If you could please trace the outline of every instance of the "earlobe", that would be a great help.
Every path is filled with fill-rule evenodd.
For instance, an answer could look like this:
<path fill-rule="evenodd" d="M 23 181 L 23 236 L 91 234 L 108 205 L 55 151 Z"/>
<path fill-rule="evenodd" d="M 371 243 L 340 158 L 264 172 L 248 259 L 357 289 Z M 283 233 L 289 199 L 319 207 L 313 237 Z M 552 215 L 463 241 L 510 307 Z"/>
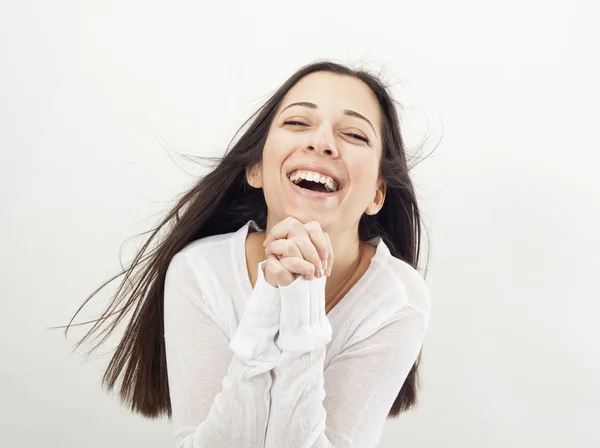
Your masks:
<path fill-rule="evenodd" d="M 246 168 L 246 177 L 248 184 L 254 188 L 262 188 L 262 177 L 260 172 L 260 168 L 257 164 L 256 166 Z"/>
<path fill-rule="evenodd" d="M 366 215 L 374 215 L 378 213 L 383 206 L 385 200 L 386 190 L 386 186 L 383 182 L 376 191 L 373 199 L 365 211 Z"/>

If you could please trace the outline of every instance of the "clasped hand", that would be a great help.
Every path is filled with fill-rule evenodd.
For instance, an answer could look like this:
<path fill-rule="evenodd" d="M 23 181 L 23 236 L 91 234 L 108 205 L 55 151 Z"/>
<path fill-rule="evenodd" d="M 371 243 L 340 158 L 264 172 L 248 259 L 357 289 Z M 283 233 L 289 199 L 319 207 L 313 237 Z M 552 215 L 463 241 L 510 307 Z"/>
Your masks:
<path fill-rule="evenodd" d="M 319 223 L 315 221 L 304 224 L 293 217 L 289 217 L 274 225 L 263 244 L 267 258 L 264 268 L 265 280 L 274 287 L 290 285 L 299 275 L 303 275 L 308 280 L 330 275 L 334 259 L 331 242 L 327 233 L 323 231 Z"/>

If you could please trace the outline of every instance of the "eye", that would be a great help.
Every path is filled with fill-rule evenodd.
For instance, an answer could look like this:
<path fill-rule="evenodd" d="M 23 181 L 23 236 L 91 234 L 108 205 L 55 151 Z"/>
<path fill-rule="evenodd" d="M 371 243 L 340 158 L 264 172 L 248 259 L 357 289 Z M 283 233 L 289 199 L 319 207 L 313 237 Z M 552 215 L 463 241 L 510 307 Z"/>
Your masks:
<path fill-rule="evenodd" d="M 346 133 L 345 135 L 349 136 L 362 141 L 368 144 L 370 143 L 370 139 L 354 133 Z M 308 126 L 307 124 L 300 122 L 292 120 L 284 121 L 284 125 L 287 124 L 293 125 Z"/>
<path fill-rule="evenodd" d="M 369 139 L 360 135 L 352 133 L 346 133 L 348 134 L 344 134 L 349 136 L 360 140 L 368 144 L 370 141 Z"/>

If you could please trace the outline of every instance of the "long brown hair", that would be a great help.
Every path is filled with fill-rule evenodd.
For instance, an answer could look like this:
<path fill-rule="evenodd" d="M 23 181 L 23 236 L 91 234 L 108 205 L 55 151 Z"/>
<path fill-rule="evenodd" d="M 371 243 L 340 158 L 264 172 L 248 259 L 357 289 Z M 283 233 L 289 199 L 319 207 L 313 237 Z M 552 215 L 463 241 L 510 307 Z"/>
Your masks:
<path fill-rule="evenodd" d="M 263 148 L 275 113 L 287 92 L 303 77 L 313 72 L 324 71 L 357 78 L 369 86 L 378 100 L 382 111 L 382 136 L 383 146 L 380 164 L 380 174 L 387 187 L 384 205 L 376 215 L 363 215 L 359 223 L 359 239 L 364 241 L 376 236 L 381 236 L 392 255 L 417 268 L 420 250 L 421 218 L 409 172 L 395 104 L 385 85 L 375 75 L 329 61 L 319 61 L 300 68 L 243 124 L 252 123 L 235 144 L 218 159 L 215 168 L 177 198 L 175 204 L 156 228 L 142 234 L 152 233 L 136 254 L 130 266 L 100 286 L 86 299 L 66 326 L 65 337 L 76 316 L 93 296 L 116 278 L 125 275 L 111 303 L 98 319 L 74 325 L 95 323 L 78 343 L 76 349 L 94 334 L 101 340 L 88 352 L 93 351 L 106 340 L 127 314 L 132 313 L 131 318 L 104 374 L 102 383 L 109 391 L 114 388 L 118 379 L 122 377 L 119 392 L 121 402 L 146 417 L 155 418 L 163 415 L 172 416 L 168 384 L 163 321 L 163 296 L 166 272 L 172 257 L 191 241 L 212 235 L 234 232 L 252 219 L 262 228 L 266 228 L 267 208 L 262 189 L 254 189 L 247 184 L 245 170 L 261 161 Z M 418 369 L 421 358 L 420 352 L 387 417 L 396 417 L 416 404 L 418 387 Z M 110 323 L 100 332 L 101 325 L 111 319 Z M 148 249 L 156 239 L 155 247 Z M 165 234 L 156 237 L 161 230 Z"/>

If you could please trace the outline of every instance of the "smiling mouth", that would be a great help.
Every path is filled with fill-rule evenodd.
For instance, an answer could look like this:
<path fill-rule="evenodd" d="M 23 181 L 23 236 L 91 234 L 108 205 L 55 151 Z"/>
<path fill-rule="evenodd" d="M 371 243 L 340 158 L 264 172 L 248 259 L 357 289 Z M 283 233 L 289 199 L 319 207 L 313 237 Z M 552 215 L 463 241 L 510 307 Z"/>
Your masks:
<path fill-rule="evenodd" d="M 287 175 L 288 179 L 296 186 L 305 190 L 322 193 L 336 193 L 341 189 L 339 183 L 334 179 L 329 176 L 297 171 Z"/>
<path fill-rule="evenodd" d="M 308 197 L 326 199 L 336 197 L 340 193 L 341 189 L 340 187 L 337 191 L 331 191 L 328 189 L 322 187 L 324 186 L 319 187 L 316 182 L 305 181 L 306 183 L 296 181 L 295 182 L 288 178 L 293 189 L 299 194 Z"/>
<path fill-rule="evenodd" d="M 293 182 L 293 183 L 301 188 L 306 189 L 312 191 L 328 193 L 332 193 L 336 191 L 329 190 L 327 186 L 323 184 L 310 181 L 303 179 L 298 180 L 300 181 Z"/>

